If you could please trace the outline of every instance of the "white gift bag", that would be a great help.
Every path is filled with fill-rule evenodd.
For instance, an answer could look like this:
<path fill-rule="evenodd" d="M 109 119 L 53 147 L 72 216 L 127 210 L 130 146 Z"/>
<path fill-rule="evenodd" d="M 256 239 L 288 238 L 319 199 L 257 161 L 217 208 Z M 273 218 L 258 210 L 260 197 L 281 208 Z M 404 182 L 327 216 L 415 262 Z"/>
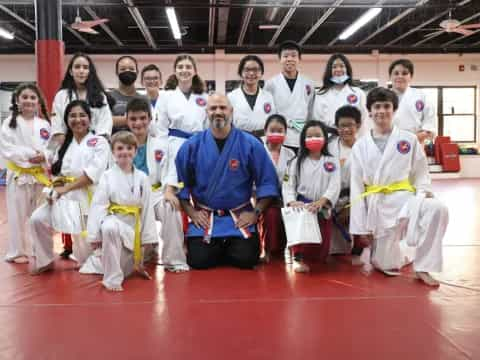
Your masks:
<path fill-rule="evenodd" d="M 322 238 L 318 221 L 317 213 L 312 213 L 306 209 L 298 208 L 286 207 L 281 209 L 287 237 L 287 248 L 299 244 L 322 244 Z"/>
<path fill-rule="evenodd" d="M 61 232 L 67 234 L 71 234 L 75 235 L 79 234 L 83 231 L 84 227 L 82 214 L 79 201 L 69 200 L 61 196 L 59 199 L 53 202 L 51 211 L 52 221 L 52 226 L 56 231 Z"/>

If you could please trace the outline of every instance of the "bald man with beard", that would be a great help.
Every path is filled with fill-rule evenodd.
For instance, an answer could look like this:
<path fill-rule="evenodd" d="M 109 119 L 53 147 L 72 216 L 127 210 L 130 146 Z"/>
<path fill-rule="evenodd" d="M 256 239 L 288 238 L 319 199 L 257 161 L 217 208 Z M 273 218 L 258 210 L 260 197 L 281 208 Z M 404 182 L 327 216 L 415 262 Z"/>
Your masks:
<path fill-rule="evenodd" d="M 177 154 L 176 163 L 178 178 L 185 185 L 178 195 L 184 209 L 191 220 L 186 234 L 188 251 L 187 262 L 194 269 L 206 269 L 222 264 L 226 264 L 241 268 L 252 268 L 257 264 L 260 250 L 256 226 L 259 216 L 268 206 L 273 198 L 278 197 L 278 182 L 275 169 L 262 143 L 252 135 L 232 127 L 232 108 L 227 96 L 216 93 L 209 96 L 206 109 L 210 125 L 209 129 L 195 135 L 184 143 Z M 257 202 L 254 208 L 251 203 L 254 183 Z"/>

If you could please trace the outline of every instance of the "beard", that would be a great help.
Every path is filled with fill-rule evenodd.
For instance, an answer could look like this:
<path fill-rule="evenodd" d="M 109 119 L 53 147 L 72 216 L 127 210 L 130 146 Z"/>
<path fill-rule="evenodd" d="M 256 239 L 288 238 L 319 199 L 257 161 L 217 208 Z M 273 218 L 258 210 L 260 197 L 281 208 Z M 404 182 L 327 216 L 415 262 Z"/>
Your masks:
<path fill-rule="evenodd" d="M 222 129 L 226 127 L 228 123 L 226 117 L 217 117 L 212 119 L 212 124 L 213 128 L 220 129 Z"/>

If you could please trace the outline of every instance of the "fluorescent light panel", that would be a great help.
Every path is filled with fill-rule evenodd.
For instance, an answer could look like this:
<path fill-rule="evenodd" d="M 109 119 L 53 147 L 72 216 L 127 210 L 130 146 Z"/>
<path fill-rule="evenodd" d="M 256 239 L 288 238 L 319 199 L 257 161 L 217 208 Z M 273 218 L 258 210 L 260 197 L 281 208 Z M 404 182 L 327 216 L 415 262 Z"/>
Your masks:
<path fill-rule="evenodd" d="M 172 31 L 174 38 L 174 39 L 178 40 L 181 39 L 181 34 L 175 10 L 173 7 L 166 7 L 166 11 L 167 17 L 169 21 L 170 27 Z"/>
<path fill-rule="evenodd" d="M 340 34 L 339 39 L 342 40 L 346 40 L 356 32 L 379 14 L 382 10 L 382 8 L 371 8 L 366 12 L 351 25 Z"/>
<path fill-rule="evenodd" d="M 0 37 L 10 40 L 14 39 L 14 34 L 8 31 L 3 28 L 0 27 Z"/>

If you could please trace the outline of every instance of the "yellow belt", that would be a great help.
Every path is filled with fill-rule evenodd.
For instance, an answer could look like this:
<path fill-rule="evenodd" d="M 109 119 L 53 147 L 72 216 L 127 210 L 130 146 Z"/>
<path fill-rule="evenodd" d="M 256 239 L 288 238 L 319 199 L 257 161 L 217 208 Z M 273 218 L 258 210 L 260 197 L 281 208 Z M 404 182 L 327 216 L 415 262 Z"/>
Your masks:
<path fill-rule="evenodd" d="M 78 178 L 71 176 L 60 176 L 55 178 L 54 178 L 51 184 L 51 185 L 56 186 L 56 183 L 72 183 L 78 180 L 76 179 Z M 90 206 L 92 199 L 93 195 L 91 190 L 87 186 L 87 193 L 88 203 Z"/>
<path fill-rule="evenodd" d="M 400 181 L 388 184 L 389 185 L 365 185 L 365 191 L 361 194 L 348 205 L 345 207 L 348 208 L 355 204 L 360 200 L 368 196 L 375 194 L 391 194 L 398 191 L 403 191 L 416 192 L 415 187 L 410 183 L 409 179 L 405 179 Z"/>
<path fill-rule="evenodd" d="M 399 191 L 404 191 L 415 192 L 416 190 L 414 186 L 410 183 L 409 179 L 404 179 L 404 180 L 396 182 L 386 185 L 366 185 L 366 191 L 360 195 L 361 197 L 365 197 L 370 195 L 379 193 L 388 194 Z"/>
<path fill-rule="evenodd" d="M 151 187 L 151 188 L 153 192 L 157 191 L 161 188 L 162 184 L 160 183 L 156 183 L 158 184 L 153 184 Z"/>
<path fill-rule="evenodd" d="M 108 209 L 110 213 L 125 215 L 133 215 L 135 218 L 135 225 L 134 248 L 134 257 L 135 265 L 141 265 L 142 257 L 141 246 L 140 225 L 141 227 L 140 220 L 141 208 L 137 206 L 126 205 L 122 205 L 111 203 Z"/>
<path fill-rule="evenodd" d="M 48 178 L 43 168 L 39 166 L 35 166 L 30 168 L 24 168 L 17 165 L 11 161 L 7 161 L 7 168 L 13 172 L 14 172 L 17 177 L 22 174 L 27 174 L 33 176 L 37 181 L 39 183 L 45 186 L 51 186 L 51 182 Z"/>

